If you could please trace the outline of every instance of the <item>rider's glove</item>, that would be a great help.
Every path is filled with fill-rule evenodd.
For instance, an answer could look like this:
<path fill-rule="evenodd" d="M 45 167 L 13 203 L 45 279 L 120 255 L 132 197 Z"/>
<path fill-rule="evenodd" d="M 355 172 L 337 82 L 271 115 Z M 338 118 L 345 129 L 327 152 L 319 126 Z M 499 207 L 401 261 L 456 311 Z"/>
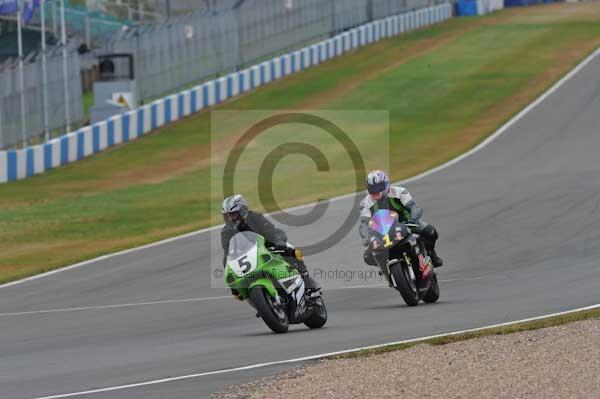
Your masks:
<path fill-rule="evenodd" d="M 294 256 L 295 256 L 297 260 L 302 261 L 304 260 L 302 251 L 300 249 L 296 248 L 294 250 Z"/>
<path fill-rule="evenodd" d="M 419 207 L 412 200 L 412 205 L 411 203 L 409 207 L 410 211 L 409 222 L 410 223 L 418 224 L 421 217 L 423 213 L 423 209 Z"/>
<path fill-rule="evenodd" d="M 284 241 L 280 241 L 273 243 L 273 247 L 277 250 L 283 250 L 287 249 L 287 243 Z"/>

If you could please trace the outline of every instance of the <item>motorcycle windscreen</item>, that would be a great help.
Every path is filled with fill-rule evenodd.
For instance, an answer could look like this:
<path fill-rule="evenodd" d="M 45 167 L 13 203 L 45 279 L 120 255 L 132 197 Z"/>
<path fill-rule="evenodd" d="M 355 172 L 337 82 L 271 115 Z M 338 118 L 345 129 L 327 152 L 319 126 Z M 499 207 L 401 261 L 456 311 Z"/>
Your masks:
<path fill-rule="evenodd" d="M 257 260 L 259 235 L 253 232 L 245 231 L 236 234 L 231 239 L 229 245 L 229 252 L 227 258 L 227 264 L 238 277 L 242 277 L 256 269 L 258 265 Z"/>
<path fill-rule="evenodd" d="M 380 209 L 375 212 L 372 216 L 369 223 L 369 228 L 374 231 L 382 235 L 386 235 L 395 222 L 397 215 L 397 213 L 393 211 L 385 209 Z"/>

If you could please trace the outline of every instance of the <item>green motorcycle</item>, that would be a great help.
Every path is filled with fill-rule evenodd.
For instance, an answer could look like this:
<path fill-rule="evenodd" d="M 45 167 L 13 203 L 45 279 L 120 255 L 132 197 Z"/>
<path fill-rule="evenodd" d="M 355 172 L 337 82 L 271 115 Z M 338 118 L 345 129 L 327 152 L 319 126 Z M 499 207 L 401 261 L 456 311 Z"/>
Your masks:
<path fill-rule="evenodd" d="M 239 299 L 246 299 L 271 330 L 277 333 L 287 332 L 290 324 L 298 324 L 303 323 L 311 329 L 323 327 L 327 320 L 327 310 L 320 293 L 314 293 L 310 296 L 306 293 L 304 281 L 296 269 L 288 264 L 282 255 L 283 251 L 272 247 L 266 248 L 264 236 L 245 230 L 233 236 L 230 241 L 225 274 L 225 282 L 227 286 L 238 293 Z"/>

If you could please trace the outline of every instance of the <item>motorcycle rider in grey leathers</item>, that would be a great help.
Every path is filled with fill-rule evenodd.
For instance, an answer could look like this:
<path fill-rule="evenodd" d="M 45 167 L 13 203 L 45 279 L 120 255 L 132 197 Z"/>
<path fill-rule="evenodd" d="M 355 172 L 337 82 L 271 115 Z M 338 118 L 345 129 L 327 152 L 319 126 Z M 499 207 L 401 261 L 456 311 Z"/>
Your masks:
<path fill-rule="evenodd" d="M 373 213 L 380 209 L 389 209 L 397 212 L 401 222 L 407 222 L 418 226 L 410 227 L 411 230 L 422 237 L 426 248 L 434 267 L 440 267 L 444 264 L 442 260 L 437 254 L 435 248 L 435 244 L 438 238 L 438 233 L 434 226 L 420 219 L 423 213 L 423 209 L 417 206 L 412 196 L 405 188 L 397 186 L 391 186 L 389 178 L 386 173 L 380 170 L 376 170 L 369 173 L 366 180 L 368 195 L 360 202 L 360 218 L 359 233 L 363 239 L 363 245 L 368 246 L 369 228 L 368 223 Z M 377 265 L 372 251 L 368 247 L 364 253 L 364 262 L 373 266 Z"/>

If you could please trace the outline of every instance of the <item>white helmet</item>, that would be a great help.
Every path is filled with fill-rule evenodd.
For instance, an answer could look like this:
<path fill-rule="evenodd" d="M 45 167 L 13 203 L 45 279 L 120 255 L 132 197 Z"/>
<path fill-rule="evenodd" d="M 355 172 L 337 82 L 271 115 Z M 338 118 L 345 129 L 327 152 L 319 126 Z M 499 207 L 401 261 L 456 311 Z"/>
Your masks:
<path fill-rule="evenodd" d="M 245 220 L 248 214 L 249 210 L 246 199 L 241 195 L 238 194 L 225 198 L 222 205 L 222 212 L 225 223 L 230 226 L 236 227 Z"/>
<path fill-rule="evenodd" d="M 371 196 L 377 199 L 387 196 L 390 186 L 390 181 L 388 175 L 384 171 L 376 170 L 369 173 L 366 179 L 366 184 L 367 190 Z"/>

